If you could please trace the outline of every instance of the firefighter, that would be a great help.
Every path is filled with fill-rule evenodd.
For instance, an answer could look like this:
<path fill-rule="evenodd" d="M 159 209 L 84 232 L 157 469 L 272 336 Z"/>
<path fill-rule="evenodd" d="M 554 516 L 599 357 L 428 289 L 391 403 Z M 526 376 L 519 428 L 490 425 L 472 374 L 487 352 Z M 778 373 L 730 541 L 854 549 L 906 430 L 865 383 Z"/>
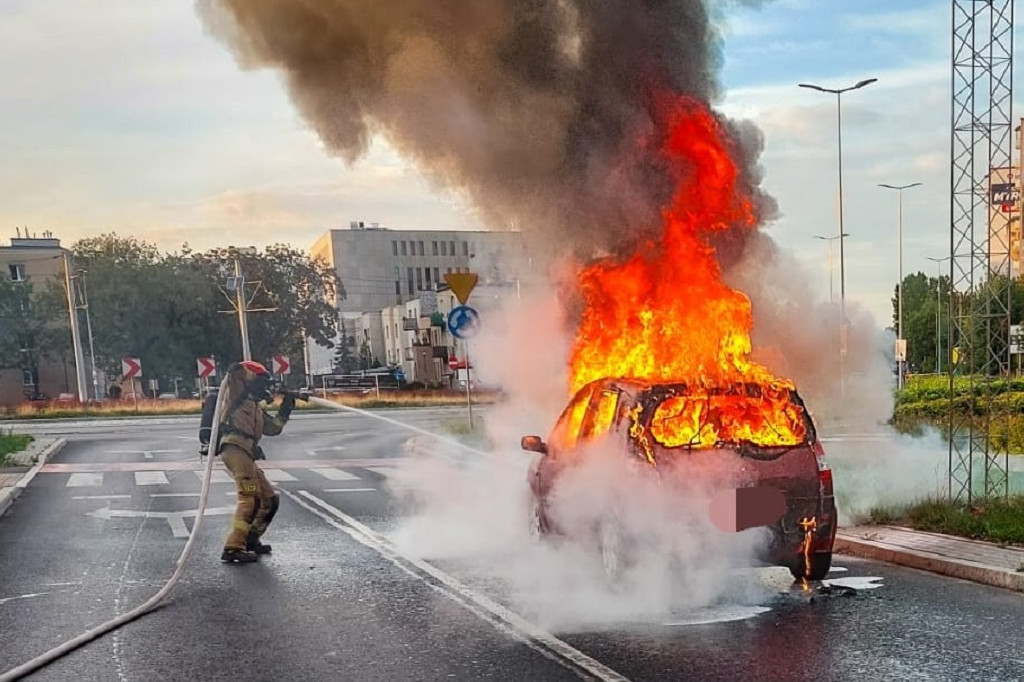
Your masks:
<path fill-rule="evenodd" d="M 274 401 L 274 397 L 270 390 L 270 374 L 261 363 L 245 361 L 229 367 L 221 389 L 227 392 L 219 425 L 219 447 L 216 451 L 236 482 L 237 506 L 221 557 L 224 562 L 247 563 L 257 561 L 259 555 L 271 553 L 271 546 L 259 540 L 276 514 L 280 499 L 256 461 L 264 458 L 259 442 L 263 435 L 273 436 L 280 434 L 295 404 L 295 396 L 285 395 L 278 413 L 273 416 L 266 412 L 266 405 Z"/>

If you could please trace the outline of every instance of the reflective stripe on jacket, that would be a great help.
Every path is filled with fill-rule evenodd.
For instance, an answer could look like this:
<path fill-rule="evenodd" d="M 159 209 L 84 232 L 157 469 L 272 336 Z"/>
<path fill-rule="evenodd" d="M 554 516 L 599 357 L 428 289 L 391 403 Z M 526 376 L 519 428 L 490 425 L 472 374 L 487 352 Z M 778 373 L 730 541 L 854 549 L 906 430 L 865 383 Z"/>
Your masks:
<path fill-rule="evenodd" d="M 220 440 L 221 447 L 229 443 L 239 447 L 252 456 L 256 446 L 263 435 L 274 436 L 280 434 L 287 420 L 275 415 L 271 415 L 265 410 L 264 403 L 258 403 L 253 399 L 247 397 L 242 403 L 229 412 L 219 428 L 224 432 Z"/>

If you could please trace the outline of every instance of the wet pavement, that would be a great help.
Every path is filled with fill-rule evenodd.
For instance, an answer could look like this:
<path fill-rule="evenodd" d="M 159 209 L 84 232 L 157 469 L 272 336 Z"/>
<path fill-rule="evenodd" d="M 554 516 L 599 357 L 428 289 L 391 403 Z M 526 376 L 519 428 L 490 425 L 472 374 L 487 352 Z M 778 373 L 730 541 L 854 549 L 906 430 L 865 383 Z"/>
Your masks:
<path fill-rule="evenodd" d="M 738 569 L 720 577 L 725 587 L 709 605 L 687 598 L 706 587 L 683 579 L 672 586 L 678 607 L 642 608 L 619 614 L 604 608 L 622 595 L 587 594 L 582 584 L 551 578 L 552 592 L 515 579 L 530 568 L 542 573 L 558 566 L 523 566 L 540 558 L 511 550 L 504 541 L 448 544 L 442 556 L 413 551 L 417 542 L 399 533 L 413 479 L 401 474 L 422 457 L 403 434 L 358 416 L 297 416 L 283 437 L 267 440 L 268 466 L 283 498 L 281 511 L 268 536 L 275 553 L 254 566 L 226 566 L 216 560 L 233 501 L 232 484 L 216 477 L 196 551 L 167 605 L 37 672 L 31 680 L 205 680 L 238 677 L 253 680 L 563 680 L 1024 680 L 1024 597 L 1017 593 L 871 560 L 838 555 L 824 586 L 795 587 L 784 568 Z M 170 420 L 163 424 L 110 426 L 87 433 L 62 433 L 70 442 L 34 478 L 0 520 L 0 630 L 0 673 L 145 600 L 165 582 L 185 542 L 174 516 L 190 529 L 200 483 L 191 422 Z M 444 420 L 443 413 L 410 410 L 394 416 L 425 425 Z M 454 479 L 428 484 L 454 497 L 464 491 Z M 487 505 L 500 508 L 504 500 L 483 490 Z M 502 464 L 513 479 L 521 474 L 515 462 Z"/>

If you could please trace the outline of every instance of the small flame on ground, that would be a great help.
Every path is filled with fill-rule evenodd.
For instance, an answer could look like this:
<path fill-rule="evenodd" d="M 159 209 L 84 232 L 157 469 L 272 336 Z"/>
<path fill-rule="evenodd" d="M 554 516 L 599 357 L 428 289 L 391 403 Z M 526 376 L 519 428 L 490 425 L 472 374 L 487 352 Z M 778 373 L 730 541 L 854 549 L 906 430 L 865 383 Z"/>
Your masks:
<path fill-rule="evenodd" d="M 812 558 L 813 534 L 817 527 L 817 518 L 813 517 L 805 517 L 799 522 L 799 526 L 804 530 L 805 536 L 803 544 L 804 572 L 804 582 L 806 583 L 812 573 Z"/>

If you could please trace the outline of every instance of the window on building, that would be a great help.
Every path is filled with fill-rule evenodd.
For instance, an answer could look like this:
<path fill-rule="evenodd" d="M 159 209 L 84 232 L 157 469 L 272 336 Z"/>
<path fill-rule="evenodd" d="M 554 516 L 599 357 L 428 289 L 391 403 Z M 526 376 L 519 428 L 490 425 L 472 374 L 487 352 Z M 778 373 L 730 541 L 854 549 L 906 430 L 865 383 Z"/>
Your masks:
<path fill-rule="evenodd" d="M 10 279 L 15 282 L 23 282 L 26 278 L 24 264 L 11 263 L 13 264 L 9 264 L 9 269 Z"/>
<path fill-rule="evenodd" d="M 403 241 L 401 243 L 401 255 L 405 256 L 406 254 L 407 256 L 407 242 Z"/>
<path fill-rule="evenodd" d="M 438 267 L 434 267 L 433 270 L 434 281 L 440 285 L 441 279 Z"/>
<path fill-rule="evenodd" d="M 385 337 L 386 340 L 390 340 L 390 328 L 385 325 L 384 327 Z"/>
<path fill-rule="evenodd" d="M 409 247 L 409 253 L 412 257 L 416 255 L 416 245 L 414 241 L 409 239 L 408 243 Z"/>
<path fill-rule="evenodd" d="M 395 292 L 396 296 L 401 294 L 400 285 L 400 281 L 395 279 L 394 284 Z"/>
<path fill-rule="evenodd" d="M 451 256 L 455 256 L 456 254 L 455 242 L 454 240 L 449 242 L 449 251 Z"/>
<path fill-rule="evenodd" d="M 424 256 L 424 242 L 422 241 L 418 241 L 417 244 L 417 251 L 419 256 Z"/>
<path fill-rule="evenodd" d="M 23 369 L 22 376 L 23 386 L 35 386 L 33 371 L 29 369 Z"/>
<path fill-rule="evenodd" d="M 407 276 L 408 294 L 412 295 L 414 290 L 413 287 L 413 268 L 409 267 L 407 269 Z"/>
<path fill-rule="evenodd" d="M 424 276 L 426 287 L 428 290 L 432 289 L 431 276 L 431 270 L 428 266 L 428 268 L 424 268 Z"/>
<path fill-rule="evenodd" d="M 442 241 L 440 244 L 441 248 L 441 255 L 446 257 L 447 253 L 447 242 Z"/>
<path fill-rule="evenodd" d="M 469 246 L 468 242 L 462 241 L 464 242 L 461 242 L 462 251 L 462 255 L 464 256 L 468 256 L 469 254 Z"/>
<path fill-rule="evenodd" d="M 423 291 L 423 268 L 416 268 L 416 285 L 417 291 Z"/>
<path fill-rule="evenodd" d="M 432 245 L 432 255 L 437 256 L 439 253 L 438 246 L 438 242 L 433 240 Z"/>
<path fill-rule="evenodd" d="M 392 240 L 391 244 L 392 246 L 392 251 L 393 255 L 397 256 L 398 254 L 398 244 L 397 240 Z"/>

